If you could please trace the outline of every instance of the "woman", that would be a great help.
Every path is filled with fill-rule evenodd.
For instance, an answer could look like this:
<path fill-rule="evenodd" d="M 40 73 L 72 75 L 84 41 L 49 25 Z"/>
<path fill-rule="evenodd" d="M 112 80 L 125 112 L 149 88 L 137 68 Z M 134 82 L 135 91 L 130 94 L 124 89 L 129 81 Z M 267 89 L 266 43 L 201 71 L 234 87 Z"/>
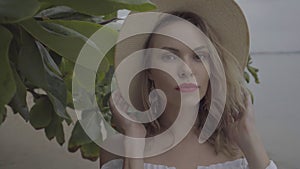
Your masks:
<path fill-rule="evenodd" d="M 234 1 L 202 0 L 189 0 L 185 1 L 173 0 L 153 1 L 158 7 L 158 11 L 172 14 L 172 16 L 167 16 L 150 26 L 145 26 L 155 32 L 146 36 L 134 37 L 117 45 L 115 61 L 117 67 L 126 56 L 140 49 L 153 49 L 144 51 L 144 67 L 150 68 L 135 76 L 129 89 L 130 96 L 123 98 L 124 90 L 123 83 L 119 83 L 120 90 L 113 93 L 110 101 L 110 105 L 113 116 L 113 122 L 118 130 L 129 137 L 140 138 L 147 138 L 160 135 L 166 131 L 175 123 L 177 118 L 189 116 L 195 119 L 188 131 L 179 129 L 179 135 L 184 132 L 184 138 L 168 150 L 156 155 L 137 158 L 119 156 L 102 149 L 100 155 L 100 167 L 104 169 L 120 168 L 129 169 L 138 169 L 142 168 L 153 169 L 196 169 L 207 168 L 211 169 L 222 168 L 236 169 L 240 168 L 261 169 L 275 169 L 276 165 L 268 157 L 254 124 L 254 111 L 243 80 L 243 71 L 245 67 L 249 50 L 248 28 L 244 16 Z M 209 119 L 212 101 L 215 96 L 213 90 L 223 89 L 226 104 L 221 108 L 222 112 L 212 117 L 220 120 L 210 137 L 199 143 L 199 135 L 205 128 L 205 120 Z M 147 115 L 150 120 L 142 123 L 124 118 L 124 113 L 128 111 L 128 106 L 129 99 L 138 110 L 144 111 L 150 109 Z M 142 154 L 146 148 L 145 143 L 135 145 L 124 140 L 124 151 L 130 154 L 137 151 Z M 164 103 L 162 114 L 156 112 L 154 103 Z M 152 90 L 158 92 L 156 96 L 158 101 L 147 100 Z M 120 36 L 126 31 L 126 25 L 133 25 L 128 18 L 121 31 Z M 225 84 L 222 83 L 222 69 L 225 77 Z M 222 98 L 222 94 L 218 92 L 218 97 Z M 181 109 L 183 104 L 188 109 Z M 218 57 L 222 66 L 218 65 Z M 196 109 L 195 116 L 191 113 Z M 130 119 L 137 120 L 137 116 Z M 172 139 L 176 138 L 176 131 Z M 131 68 L 137 65 L 127 66 Z M 163 95 L 158 91 L 163 91 Z M 162 107 L 157 104 L 156 107 Z"/>

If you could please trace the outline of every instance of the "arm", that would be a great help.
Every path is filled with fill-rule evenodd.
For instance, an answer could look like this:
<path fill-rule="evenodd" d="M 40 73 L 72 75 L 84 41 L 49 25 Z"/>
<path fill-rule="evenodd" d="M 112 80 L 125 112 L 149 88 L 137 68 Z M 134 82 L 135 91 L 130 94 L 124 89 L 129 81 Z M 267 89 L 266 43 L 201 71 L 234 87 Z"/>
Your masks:
<path fill-rule="evenodd" d="M 265 169 L 270 165 L 270 161 L 262 142 L 258 134 L 255 129 L 248 130 L 248 138 L 243 143 L 239 145 L 245 156 L 247 160 L 249 169 Z"/>
<path fill-rule="evenodd" d="M 145 142 L 139 142 L 139 143 L 131 141 L 126 140 L 126 137 L 124 141 L 124 146 L 125 154 L 129 156 L 132 155 L 136 155 L 134 156 L 140 155 L 138 156 L 143 156 L 144 152 L 145 144 Z M 144 167 L 144 162 L 143 158 L 131 158 L 125 157 L 125 159 L 123 165 L 123 169 L 143 169 Z M 134 137 L 145 138 L 146 134 L 146 131 L 144 130 L 138 130 L 137 126 L 132 128 L 130 128 L 125 131 L 125 135 L 132 137 Z"/>
<path fill-rule="evenodd" d="M 143 124 L 129 120 L 128 117 L 125 112 L 127 111 L 129 106 L 118 91 L 115 91 L 112 95 L 109 101 L 110 108 L 112 113 L 112 123 L 117 124 L 116 128 L 119 128 L 122 133 L 126 136 L 137 138 L 145 138 L 147 132 Z M 139 142 L 139 144 L 137 144 L 137 142 L 130 141 L 129 142 L 128 137 L 123 137 L 125 138 L 123 144 L 124 144 L 124 148 L 125 156 L 126 156 L 123 161 L 123 169 L 140 169 L 144 168 L 144 163 L 143 158 L 129 158 L 127 157 L 137 156 L 142 157 L 144 153 L 145 142 Z M 121 115 L 121 111 L 122 113 L 124 115 Z M 116 103 L 117 105 L 113 104 Z M 134 117 L 130 117 L 133 118 L 134 120 Z"/>
<path fill-rule="evenodd" d="M 255 127 L 254 118 L 254 110 L 251 101 L 249 94 L 247 97 L 246 108 L 245 112 L 240 112 L 240 113 L 237 118 L 232 116 L 232 121 L 231 125 L 228 126 L 228 130 L 227 130 L 230 138 L 239 146 L 245 156 L 247 160 L 249 169 L 265 169 L 270 165 L 270 161 L 262 142 L 258 132 L 257 131 Z"/>

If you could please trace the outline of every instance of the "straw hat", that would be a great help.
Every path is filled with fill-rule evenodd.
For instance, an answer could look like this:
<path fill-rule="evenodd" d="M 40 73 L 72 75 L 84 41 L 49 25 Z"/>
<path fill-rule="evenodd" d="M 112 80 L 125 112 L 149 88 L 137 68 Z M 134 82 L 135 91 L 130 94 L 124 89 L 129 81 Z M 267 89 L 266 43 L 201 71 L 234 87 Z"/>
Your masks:
<path fill-rule="evenodd" d="M 196 14 L 206 21 L 216 34 L 222 46 L 234 55 L 244 70 L 245 66 L 246 68 L 249 52 L 249 32 L 247 22 L 241 9 L 234 0 L 150 0 L 158 7 L 154 12 L 167 12 L 176 11 L 191 12 Z M 140 16 L 133 16 L 137 13 L 131 12 L 123 24 L 119 36 L 119 40 L 124 40 L 116 45 L 115 58 L 115 67 L 117 67 L 123 60 L 125 58 L 136 51 L 141 50 L 144 48 L 145 43 L 150 34 L 146 34 L 138 36 L 133 36 L 142 32 L 146 33 L 153 31 L 153 28 L 157 25 L 157 21 L 146 15 L 142 15 L 146 18 L 141 19 Z M 126 100 L 130 99 L 135 107 L 139 109 L 143 108 L 141 100 L 141 85 L 140 85 L 143 75 L 141 75 L 130 82 L 129 97 L 126 97 L 128 93 L 128 86 L 119 83 L 119 87 L 122 94 Z M 127 67 L 128 72 L 133 72 L 140 69 L 140 64 L 132 64 Z M 124 76 L 127 71 L 126 71 L 121 75 L 116 74 L 117 78 L 126 79 Z M 140 29 L 143 31 L 135 31 Z"/>

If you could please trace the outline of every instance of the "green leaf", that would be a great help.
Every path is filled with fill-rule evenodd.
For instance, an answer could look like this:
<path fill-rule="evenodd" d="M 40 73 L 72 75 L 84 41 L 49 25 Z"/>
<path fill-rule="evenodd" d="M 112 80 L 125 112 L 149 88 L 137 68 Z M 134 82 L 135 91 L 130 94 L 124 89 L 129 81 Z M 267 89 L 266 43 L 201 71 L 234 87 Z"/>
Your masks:
<path fill-rule="evenodd" d="M 99 86 L 101 88 L 105 90 L 103 92 L 101 91 L 100 93 L 102 93 L 104 94 L 100 96 L 102 97 L 101 98 L 110 91 L 110 86 L 112 78 L 114 71 L 114 65 L 113 67 L 114 62 L 113 60 L 114 54 L 113 50 L 114 49 L 110 50 L 100 64 L 100 65 L 97 72 L 96 77 L 96 93 L 99 93 Z M 106 90 L 104 89 L 105 87 L 106 85 L 108 90 Z"/>
<path fill-rule="evenodd" d="M 6 110 L 5 106 L 1 106 L 3 107 L 0 107 L 0 125 L 3 123 L 6 117 L 7 113 L 7 108 Z"/>
<path fill-rule="evenodd" d="M 57 23 L 45 22 L 40 22 L 40 24 L 32 19 L 21 22 L 21 24 L 25 29 L 27 31 L 33 36 L 49 48 L 54 51 L 58 54 L 74 62 L 75 62 L 79 54 L 81 49 L 85 43 L 89 39 L 84 35 L 89 35 L 93 32 L 97 31 L 100 27 L 96 24 L 85 22 L 80 21 L 76 22 L 64 22 L 64 24 L 70 26 L 68 27 L 61 25 L 63 21 L 58 21 Z M 78 32 L 75 30 L 80 30 L 83 32 Z"/>
<path fill-rule="evenodd" d="M 74 65 L 74 63 L 67 60 L 63 58 L 60 65 L 60 69 L 63 75 L 63 78 L 67 88 L 67 106 L 73 109 L 74 109 L 73 99 L 72 92 L 72 80 Z"/>
<path fill-rule="evenodd" d="M 98 106 L 96 102 L 94 107 L 92 106 L 91 105 L 89 109 L 82 110 L 81 119 L 80 121 L 82 126 L 87 134 L 93 141 L 98 140 L 102 140 L 102 134 L 101 130 L 102 126 L 101 127 L 102 120 L 100 116 L 100 113 L 96 107 L 97 106 Z"/>
<path fill-rule="evenodd" d="M 20 38 L 21 40 L 21 46 L 19 54 L 17 57 L 17 62 L 16 64 L 18 69 L 25 78 L 36 86 L 42 88 L 47 88 L 46 81 L 44 74 L 45 74 L 44 67 L 42 60 L 42 58 L 34 41 L 27 33 L 23 31 Z"/>
<path fill-rule="evenodd" d="M 110 65 L 114 65 L 114 58 L 115 54 L 114 51 L 115 53 L 115 48 L 112 48 L 107 54 L 106 56 Z"/>
<path fill-rule="evenodd" d="M 259 81 L 258 74 L 257 74 L 259 70 L 256 68 L 250 65 L 254 62 L 252 62 L 252 58 L 251 55 L 249 55 L 247 65 L 247 69 L 254 78 L 256 84 L 257 84 L 261 83 Z"/>
<path fill-rule="evenodd" d="M 100 148 L 96 143 L 92 142 L 87 144 L 82 145 L 80 149 L 82 157 L 86 159 L 88 159 L 92 161 L 96 161 L 97 160 L 99 156 Z"/>
<path fill-rule="evenodd" d="M 71 8 L 66 6 L 54 6 L 56 7 L 49 8 L 42 11 L 39 14 L 35 15 L 35 18 L 44 20 L 49 19 L 54 19 L 73 20 L 86 21 L 90 22 L 99 23 L 105 21 L 102 16 L 93 16 L 85 14 L 79 13 Z"/>
<path fill-rule="evenodd" d="M 98 72 L 96 73 L 102 73 L 103 72 L 104 73 L 109 71 L 110 65 L 109 61 L 108 61 L 107 57 L 105 57 L 100 64 L 99 69 L 98 67 Z"/>
<path fill-rule="evenodd" d="M 42 2 L 39 0 L 40 4 L 40 8 L 38 13 L 42 11 L 53 7 L 53 5 L 47 2 Z"/>
<path fill-rule="evenodd" d="M 247 83 L 251 82 L 250 81 L 250 78 L 249 73 L 245 71 L 244 73 L 244 77 Z"/>
<path fill-rule="evenodd" d="M 54 19 L 65 18 L 70 16 L 74 14 L 75 12 L 76 14 L 76 11 L 69 7 L 65 6 L 57 6 L 43 10 L 36 15 L 35 14 L 35 18 L 41 18 L 50 19 Z"/>
<path fill-rule="evenodd" d="M 67 106 L 73 109 L 74 109 L 73 99 L 71 91 L 67 91 Z"/>
<path fill-rule="evenodd" d="M 56 114 L 53 114 L 52 117 L 50 124 L 46 127 L 45 127 L 44 131 L 45 129 L 45 133 L 48 139 L 51 140 L 56 136 L 57 127 L 59 124 L 60 123 L 59 118 Z"/>
<path fill-rule="evenodd" d="M 25 78 L 33 84 L 38 87 L 43 89 L 48 94 L 52 104 L 53 104 L 55 112 L 62 117 L 66 119 L 70 119 L 69 115 L 65 112 L 66 102 L 66 87 L 62 78 L 57 75 L 50 70 L 45 62 L 47 55 L 49 55 L 48 51 L 39 42 L 35 42 L 26 32 L 23 32 L 22 37 L 22 44 L 23 44 L 21 48 L 20 53 L 17 59 L 17 65 L 20 71 Z"/>
<path fill-rule="evenodd" d="M 118 12 L 116 11 L 113 12 L 109 14 L 106 14 L 103 18 L 103 19 L 108 20 L 115 18 L 117 18 Z"/>
<path fill-rule="evenodd" d="M 57 125 L 56 136 L 56 141 L 61 145 L 63 145 L 65 142 L 64 133 L 62 123 L 60 123 Z"/>
<path fill-rule="evenodd" d="M 58 98 L 53 95 L 49 92 L 47 92 L 47 93 L 52 104 L 56 113 L 61 117 L 65 118 L 63 119 L 71 120 L 71 118 L 68 113 L 67 113 L 65 108 L 66 106 L 66 102 L 65 100 L 62 104 L 61 99 L 62 98 Z"/>
<path fill-rule="evenodd" d="M 64 58 L 63 57 L 59 66 L 60 71 L 61 70 L 63 78 L 65 79 L 67 77 L 72 77 L 75 64 L 72 62 Z"/>
<path fill-rule="evenodd" d="M 35 105 L 34 105 L 30 111 L 30 122 L 32 126 L 36 129 L 41 129 L 46 127 L 50 124 L 52 117 L 52 112 L 54 112 L 52 105 L 50 101 L 47 96 L 43 96 L 37 100 Z"/>
<path fill-rule="evenodd" d="M 69 140 L 68 146 L 68 150 L 71 152 L 73 152 L 77 151 L 80 147 L 82 145 L 87 144 L 92 142 L 92 141 L 87 135 L 83 129 L 79 121 L 77 121 L 73 129 L 71 136 Z"/>
<path fill-rule="evenodd" d="M 9 50 L 9 58 L 13 66 L 14 63 L 16 63 L 16 57 L 18 54 L 19 53 L 21 44 L 20 43 L 20 31 L 21 33 L 20 29 L 21 27 L 19 25 L 15 24 L 8 24 L 10 25 L 5 25 L 7 29 L 9 29 L 11 33 L 12 31 L 13 37 L 13 38 L 10 45 Z"/>
<path fill-rule="evenodd" d="M 59 69 L 57 65 L 53 59 L 50 55 L 50 54 L 46 48 L 42 45 L 39 42 L 37 45 L 39 49 L 41 55 L 43 56 L 45 64 L 52 70 L 50 71 L 53 71 L 57 73 L 58 75 L 62 75 L 62 74 Z"/>
<path fill-rule="evenodd" d="M 54 52 L 55 51 L 50 50 L 49 53 L 52 59 L 54 60 L 55 64 L 59 66 L 60 65 L 63 58 L 61 57 L 63 56 L 61 56 Z"/>
<path fill-rule="evenodd" d="M 68 28 L 79 33 L 85 37 L 89 38 L 92 35 L 98 30 L 101 28 L 101 25 L 89 22 L 84 21 L 68 20 L 46 20 L 43 22 L 47 23 L 51 23 L 60 25 L 66 28 Z"/>
<path fill-rule="evenodd" d="M 0 61 L 1 59 L 0 66 L 0 87 L 1 85 L 0 92 L 0 107 L 2 107 L 7 104 L 11 100 L 14 95 L 16 91 L 16 85 L 13 77 L 13 73 L 11 68 L 8 54 L 9 48 L 10 43 L 12 39 L 12 34 L 4 27 L 0 25 L 0 38 L 1 36 L 0 45 Z"/>
<path fill-rule="evenodd" d="M 248 66 L 248 69 L 250 73 L 254 73 L 253 74 L 258 72 L 258 69 L 251 66 Z"/>
<path fill-rule="evenodd" d="M 76 92 L 74 91 L 73 90 L 72 95 L 76 97 L 73 101 L 76 106 L 76 110 L 77 109 L 81 111 L 82 111 L 88 107 L 89 108 L 95 108 L 97 105 L 96 101 L 95 103 L 94 94 L 92 88 L 93 88 L 93 84 L 83 84 L 83 83 L 85 80 L 83 76 L 80 80 L 76 79 L 73 80 L 73 84 L 76 84 Z M 84 69 L 83 69 L 79 71 L 84 71 Z M 87 77 L 86 79 L 88 79 Z"/>
<path fill-rule="evenodd" d="M 255 79 L 255 83 L 259 84 L 257 83 L 259 83 L 259 79 L 257 73 L 259 70 L 258 69 L 248 65 L 247 69 L 248 67 L 248 70 L 254 78 Z"/>
<path fill-rule="evenodd" d="M 45 2 L 54 6 L 60 6 L 58 5 L 66 6 L 70 7 L 77 11 L 81 13 L 84 13 L 90 15 L 95 15 L 97 16 L 110 14 L 120 9 L 127 9 L 137 11 L 144 11 L 151 10 L 155 9 L 155 7 L 153 3 L 152 3 L 148 0 L 121 0 L 123 1 L 117 0 L 78 0 L 74 1 L 66 0 L 40 0 L 41 2 Z"/>
<path fill-rule="evenodd" d="M 252 92 L 248 89 L 249 93 L 251 97 L 251 103 L 254 104 L 254 97 Z"/>
<path fill-rule="evenodd" d="M 26 88 L 18 73 L 13 69 L 14 78 L 16 83 L 17 89 L 16 93 L 13 98 L 9 104 L 12 108 L 15 113 L 18 112 L 22 116 L 25 121 L 28 121 L 29 119 L 29 110 L 27 104 L 26 98 L 27 92 Z"/>
<path fill-rule="evenodd" d="M 48 139 L 51 140 L 55 137 L 56 137 L 56 141 L 61 145 L 63 145 L 65 141 L 64 131 L 63 129 L 62 120 L 56 113 L 52 114 L 52 118 L 51 122 L 45 129 L 45 133 Z"/>
<path fill-rule="evenodd" d="M 45 131 L 46 137 L 50 140 L 51 140 L 55 137 L 56 133 L 56 128 L 54 127 L 56 127 L 54 123 L 52 122 L 51 121 L 50 125 L 49 125 L 44 129 Z"/>
<path fill-rule="evenodd" d="M 37 12 L 39 10 L 40 4 L 35 0 L 26 0 L 26 2 L 25 2 L 22 0 L 0 0 L 0 23 L 12 23 L 19 22 L 19 21 L 27 19 L 34 16 Z"/>

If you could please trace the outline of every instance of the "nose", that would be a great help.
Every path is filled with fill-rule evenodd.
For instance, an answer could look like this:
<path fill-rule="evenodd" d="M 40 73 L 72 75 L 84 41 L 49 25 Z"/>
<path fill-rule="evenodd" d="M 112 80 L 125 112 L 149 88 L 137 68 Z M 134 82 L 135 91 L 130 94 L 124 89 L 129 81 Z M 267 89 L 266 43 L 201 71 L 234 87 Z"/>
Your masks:
<path fill-rule="evenodd" d="M 189 78 L 193 76 L 192 70 L 190 66 L 185 62 L 185 65 L 184 63 L 180 63 L 180 65 L 178 69 L 178 73 L 177 71 L 179 77 L 182 78 Z"/>

